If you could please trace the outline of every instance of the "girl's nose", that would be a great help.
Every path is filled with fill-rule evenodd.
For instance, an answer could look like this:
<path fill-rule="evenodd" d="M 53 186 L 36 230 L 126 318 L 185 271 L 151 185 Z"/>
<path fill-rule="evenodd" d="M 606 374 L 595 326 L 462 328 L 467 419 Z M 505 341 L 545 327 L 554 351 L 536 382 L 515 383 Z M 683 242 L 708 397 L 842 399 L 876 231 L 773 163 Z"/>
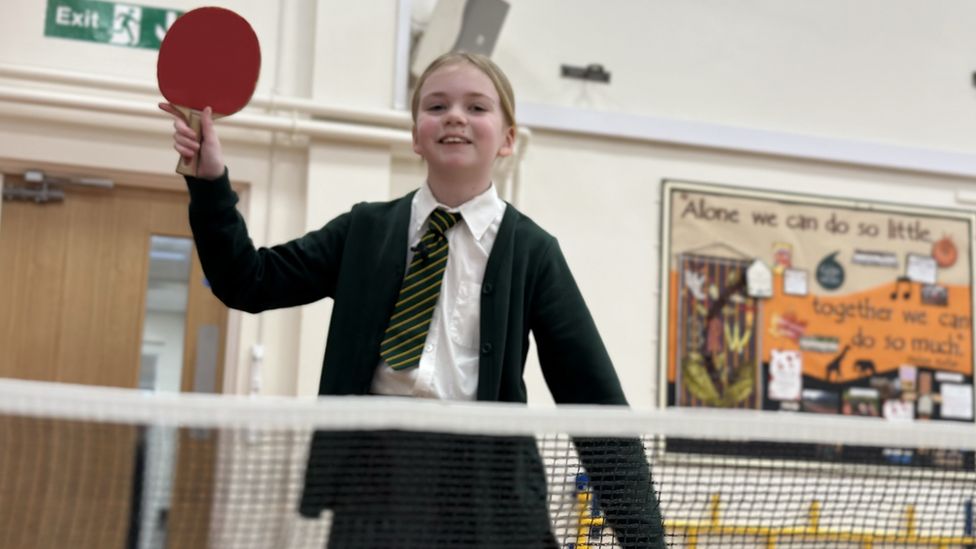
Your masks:
<path fill-rule="evenodd" d="M 466 122 L 466 119 L 462 108 L 457 106 L 452 106 L 447 112 L 445 119 L 445 123 L 452 124 L 450 123 L 458 124 L 462 124 Z"/>

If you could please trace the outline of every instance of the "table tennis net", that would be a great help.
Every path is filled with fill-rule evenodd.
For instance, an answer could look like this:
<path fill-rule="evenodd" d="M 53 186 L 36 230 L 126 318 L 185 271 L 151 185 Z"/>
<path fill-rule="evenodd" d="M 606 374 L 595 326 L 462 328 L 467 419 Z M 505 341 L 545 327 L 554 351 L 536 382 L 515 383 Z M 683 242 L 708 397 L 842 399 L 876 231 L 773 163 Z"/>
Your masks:
<path fill-rule="evenodd" d="M 976 439 L 971 423 L 897 423 L 876 419 L 704 410 L 637 411 L 610 407 L 561 407 L 543 410 L 502 404 L 466 404 L 372 397 L 313 399 L 167 394 L 0 379 L 0 548 L 331 548 L 490 547 L 494 548 L 735 547 L 968 547 L 974 545 L 972 503 L 976 490 L 973 453 Z"/>

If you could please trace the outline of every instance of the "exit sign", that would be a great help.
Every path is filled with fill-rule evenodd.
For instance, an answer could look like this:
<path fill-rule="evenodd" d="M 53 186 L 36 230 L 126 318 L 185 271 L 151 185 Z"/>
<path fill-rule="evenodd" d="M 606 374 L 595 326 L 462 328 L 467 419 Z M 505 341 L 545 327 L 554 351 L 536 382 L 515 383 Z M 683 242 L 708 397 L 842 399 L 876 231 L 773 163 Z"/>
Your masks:
<path fill-rule="evenodd" d="M 184 12 L 173 10 L 95 0 L 48 0 L 45 27 L 45 36 L 104 43 L 127 47 L 158 49 L 166 32 L 172 24 Z"/>

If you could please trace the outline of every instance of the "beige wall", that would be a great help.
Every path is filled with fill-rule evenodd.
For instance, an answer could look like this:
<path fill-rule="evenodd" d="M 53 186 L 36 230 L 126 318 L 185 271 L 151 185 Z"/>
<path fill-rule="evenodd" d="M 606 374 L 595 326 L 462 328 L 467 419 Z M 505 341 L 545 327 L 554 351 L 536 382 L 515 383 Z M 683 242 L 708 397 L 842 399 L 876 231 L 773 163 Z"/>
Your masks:
<path fill-rule="evenodd" d="M 975 144 L 976 95 L 969 81 L 976 37 L 963 23 L 974 19 L 976 6 L 959 0 L 933 4 L 902 0 L 863 3 L 750 0 L 745 3 L 608 0 L 597 9 L 584 0 L 514 0 L 495 57 L 509 73 L 522 102 L 624 114 L 645 125 L 655 117 L 697 120 L 704 135 L 721 125 L 825 137 L 842 147 L 851 140 L 900 145 L 915 150 L 961 154 L 964 167 Z M 963 206 L 974 178 L 942 175 L 936 161 L 918 173 L 668 144 L 667 139 L 648 141 L 536 129 L 521 167 L 514 203 L 558 238 L 594 314 L 633 404 L 654 406 L 658 391 L 657 351 L 659 180 L 669 178 L 936 206 Z M 402 148 L 224 127 L 225 150 L 233 179 L 249 184 L 245 213 L 256 244 L 273 244 L 318 227 L 356 202 L 399 196 L 423 180 L 424 167 Z M 383 111 L 392 104 L 397 7 L 393 1 L 240 0 L 221 4 L 237 9 L 255 25 L 264 51 L 259 94 L 309 97 L 325 104 Z M 162 117 L 113 115 L 0 101 L 0 170 L 17 172 L 34 165 L 178 188 L 183 183 L 171 172 L 176 159 L 169 145 L 170 124 Z M 260 367 L 260 393 L 314 394 L 331 306 L 325 302 L 298 309 L 237 317 L 226 391 L 249 391 L 254 367 Z M 7 0 L 0 24 L 0 63 L 61 69 L 154 83 L 155 52 L 43 37 L 44 2 Z M 53 90 L 155 104 L 155 94 L 116 92 L 0 77 L 0 89 Z M 610 87 L 559 79 L 559 63 L 603 63 L 614 75 Z M 526 374 L 533 403 L 545 404 L 549 399 L 533 356 Z M 158 0 L 156 6 L 188 10 L 194 3 Z M 263 361 L 252 360 L 254 346 L 264 348 Z M 267 113 L 287 120 L 294 113 L 279 111 Z"/>
<path fill-rule="evenodd" d="M 537 133 L 522 168 L 520 208 L 557 236 L 608 347 L 632 405 L 653 406 L 658 396 L 657 344 L 659 283 L 660 181 L 666 179 L 710 182 L 744 187 L 940 207 L 966 207 L 957 200 L 957 193 L 971 189 L 973 180 L 826 164 L 635 142 L 605 140 L 579 136 Z M 536 402 L 549 402 L 534 356 L 528 367 L 527 385 Z"/>
<path fill-rule="evenodd" d="M 973 151 L 976 146 L 975 92 L 971 82 L 976 38 L 969 28 L 976 15 L 976 4 L 963 0 L 874 0 L 858 1 L 748 0 L 736 2 L 717 0 L 672 1 L 603 0 L 597 9 L 589 0 L 514 0 L 495 58 L 507 69 L 524 101 L 530 102 L 830 136 L 911 144 L 922 147 Z M 612 75 L 611 85 L 570 85 L 558 75 L 562 63 L 578 65 L 601 62 Z"/>

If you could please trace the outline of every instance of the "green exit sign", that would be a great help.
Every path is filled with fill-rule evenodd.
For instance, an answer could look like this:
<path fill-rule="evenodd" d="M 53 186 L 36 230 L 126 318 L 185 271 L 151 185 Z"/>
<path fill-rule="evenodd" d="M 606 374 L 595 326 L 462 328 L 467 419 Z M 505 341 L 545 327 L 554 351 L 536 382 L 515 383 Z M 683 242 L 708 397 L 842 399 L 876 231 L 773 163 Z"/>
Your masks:
<path fill-rule="evenodd" d="M 158 49 L 166 32 L 172 24 L 183 12 L 175 10 L 94 0 L 48 0 L 45 27 L 45 36 L 96 42 L 136 48 Z"/>

